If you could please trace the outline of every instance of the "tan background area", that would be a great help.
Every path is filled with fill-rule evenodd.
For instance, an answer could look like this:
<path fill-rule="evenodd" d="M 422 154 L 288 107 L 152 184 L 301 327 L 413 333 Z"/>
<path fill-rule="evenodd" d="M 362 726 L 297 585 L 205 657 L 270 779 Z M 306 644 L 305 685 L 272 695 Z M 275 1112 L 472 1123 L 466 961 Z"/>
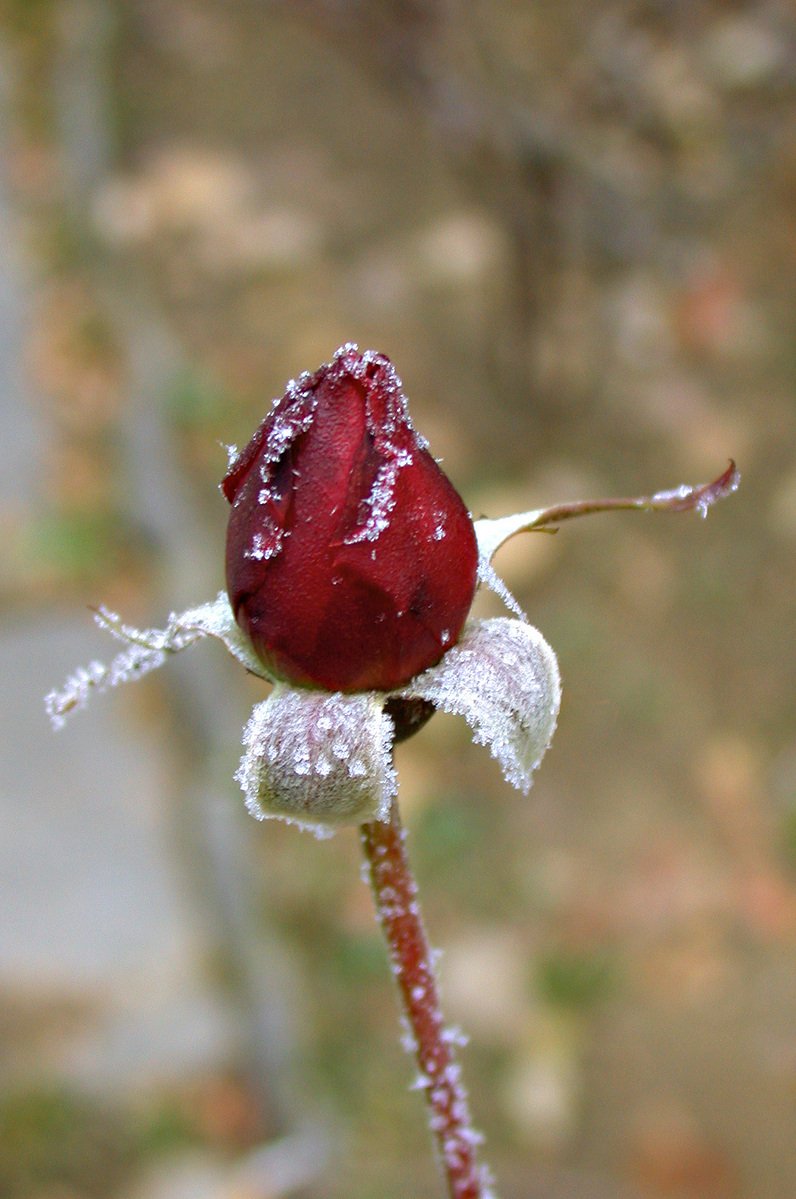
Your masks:
<path fill-rule="evenodd" d="M 56 737 L 47 727 L 40 697 L 78 663 L 109 654 L 87 611 L 102 600 L 141 624 L 162 624 L 170 609 L 210 598 L 223 582 L 225 443 L 243 443 L 290 376 L 316 367 L 348 339 L 389 353 L 406 385 L 414 419 L 476 516 L 708 480 L 735 456 L 744 475 L 741 491 L 709 516 L 605 515 L 507 545 L 495 564 L 559 654 L 565 689 L 559 731 L 528 799 L 512 791 L 460 721 L 438 716 L 397 754 L 404 812 L 450 1018 L 471 1034 L 464 1069 L 504 1199 L 790 1199 L 796 1190 L 796 882 L 794 261 L 796 257 L 796 31 L 787 2 L 270 2 L 255 0 L 5 0 L 0 7 L 0 530 L 2 534 L 0 930 L 0 1192 L 9 1199 L 399 1199 L 440 1193 L 410 1066 L 399 1045 L 395 1003 L 352 831 L 321 844 L 291 828 L 248 820 L 233 780 L 242 721 L 262 690 L 209 645 L 150 680 L 102 700 Z"/>

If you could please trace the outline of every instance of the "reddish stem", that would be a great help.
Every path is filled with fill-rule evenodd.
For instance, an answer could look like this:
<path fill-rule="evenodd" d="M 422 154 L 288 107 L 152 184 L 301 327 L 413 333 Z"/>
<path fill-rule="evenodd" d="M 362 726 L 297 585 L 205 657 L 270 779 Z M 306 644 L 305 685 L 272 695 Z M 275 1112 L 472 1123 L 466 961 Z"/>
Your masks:
<path fill-rule="evenodd" d="M 529 528 L 545 528 L 578 516 L 615 510 L 641 510 L 679 512 L 696 510 L 704 517 L 712 505 L 728 496 L 738 489 L 741 477 L 734 460 L 730 460 L 725 471 L 710 483 L 691 486 L 686 485 L 649 496 L 630 498 L 613 498 L 564 503 L 544 510 Z"/>
<path fill-rule="evenodd" d="M 411 1047 L 419 1067 L 418 1089 L 424 1091 L 430 1114 L 429 1126 L 435 1140 L 450 1199 L 494 1199 L 486 1169 L 477 1163 L 476 1147 L 482 1138 L 472 1127 L 468 1104 L 454 1050 L 459 1035 L 444 1026 L 430 948 L 425 933 L 417 899 L 417 888 L 405 850 L 405 838 L 396 803 L 392 804 L 389 822 L 374 821 L 361 826 L 361 838 L 378 915 L 386 939 L 410 1034 Z"/>

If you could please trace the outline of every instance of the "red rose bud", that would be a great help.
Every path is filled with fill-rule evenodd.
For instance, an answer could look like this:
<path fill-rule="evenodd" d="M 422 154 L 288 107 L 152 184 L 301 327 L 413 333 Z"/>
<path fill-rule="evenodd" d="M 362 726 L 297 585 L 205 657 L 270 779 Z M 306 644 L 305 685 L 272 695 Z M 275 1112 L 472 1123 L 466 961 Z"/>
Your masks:
<path fill-rule="evenodd" d="M 291 683 L 334 691 L 393 690 L 438 661 L 460 636 L 476 587 L 477 548 L 473 525 L 464 504 L 411 425 L 400 381 L 387 357 L 347 345 L 315 373 L 293 380 L 224 477 L 221 488 L 232 505 L 227 541 L 227 587 L 235 617 L 270 674 Z"/>

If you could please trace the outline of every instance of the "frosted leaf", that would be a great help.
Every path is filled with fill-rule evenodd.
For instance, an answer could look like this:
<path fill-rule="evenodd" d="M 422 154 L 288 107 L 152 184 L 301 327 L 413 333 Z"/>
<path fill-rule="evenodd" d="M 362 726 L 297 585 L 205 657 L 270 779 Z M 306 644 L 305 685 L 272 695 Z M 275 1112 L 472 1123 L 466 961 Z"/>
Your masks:
<path fill-rule="evenodd" d="M 246 796 L 247 809 L 257 818 L 278 817 L 311 829 L 320 835 L 329 835 L 336 827 L 387 818 L 397 779 L 391 761 L 392 723 L 382 710 L 382 700 L 370 694 L 349 695 L 294 689 L 278 683 L 269 697 L 255 707 L 242 737 L 245 751 L 235 777 Z"/>
<path fill-rule="evenodd" d="M 60 729 L 69 715 L 84 708 L 92 692 L 102 693 L 120 684 L 137 679 L 162 665 L 169 654 L 179 652 L 207 634 L 201 628 L 187 627 L 182 623 L 182 618 L 172 615 L 165 629 L 140 629 L 124 623 L 119 616 L 104 607 L 100 607 L 95 613 L 95 620 L 99 627 L 128 646 L 106 666 L 95 661 L 86 668 L 80 668 L 71 675 L 60 690 L 51 691 L 45 698 L 45 707 L 54 728 Z"/>
<path fill-rule="evenodd" d="M 532 776 L 552 738 L 560 703 L 560 678 L 555 654 L 538 630 L 524 622 L 507 618 L 469 622 L 460 641 L 448 651 L 439 663 L 414 679 L 401 694 L 413 698 L 421 698 L 450 713 L 463 716 L 470 724 L 476 743 L 487 745 L 500 765 L 506 780 L 525 793 L 530 789 Z"/>
<path fill-rule="evenodd" d="M 92 692 L 102 693 L 120 684 L 137 679 L 162 665 L 169 655 L 179 652 L 206 636 L 213 636 L 223 641 L 229 651 L 253 673 L 266 678 L 263 668 L 235 621 L 226 594 L 221 591 L 215 601 L 170 616 L 165 629 L 139 629 L 126 623 L 115 613 L 102 606 L 95 613 L 95 620 L 99 627 L 127 646 L 107 666 L 95 661 L 86 668 L 80 668 L 71 675 L 60 690 L 53 690 L 45 698 L 45 706 L 54 728 L 61 728 L 69 715 L 85 707 Z"/>
<path fill-rule="evenodd" d="M 178 614 L 171 613 L 165 629 L 152 629 L 140 630 L 122 622 L 119 616 L 102 606 L 95 612 L 95 622 L 105 631 L 120 640 L 143 648 L 171 653 L 178 652 L 205 636 L 212 636 L 222 641 L 230 653 L 234 656 L 250 671 L 262 677 L 267 677 L 263 667 L 236 622 L 226 592 L 220 591 L 214 601 L 194 607 Z"/>
<path fill-rule="evenodd" d="M 669 490 L 656 492 L 649 500 L 647 506 L 653 510 L 684 511 L 696 511 L 702 518 L 706 517 L 711 507 L 718 501 L 728 497 L 738 489 L 741 479 L 740 472 L 731 458 L 725 471 L 709 483 L 693 486 L 685 485 Z"/>
<path fill-rule="evenodd" d="M 91 662 L 88 667 L 78 668 L 66 681 L 60 690 L 54 690 L 47 694 L 44 701 L 46 710 L 54 729 L 62 728 L 68 716 L 85 708 L 92 693 L 101 693 L 120 684 L 139 678 L 162 665 L 167 656 L 167 649 L 146 648 L 142 645 L 131 645 L 128 649 L 117 655 L 107 666 L 95 661 Z"/>
<path fill-rule="evenodd" d="M 512 536 L 531 527 L 546 511 L 541 509 L 493 520 L 485 517 L 474 522 L 479 557 L 477 570 L 478 580 L 499 596 L 510 611 L 522 621 L 527 622 L 526 615 L 513 595 L 491 565 L 491 560 L 496 551 Z"/>
<path fill-rule="evenodd" d="M 68 716 L 86 707 L 92 691 L 96 690 L 103 691 L 110 685 L 105 681 L 108 674 L 108 668 L 97 661 L 93 661 L 86 667 L 80 667 L 69 676 L 60 690 L 54 689 L 47 694 L 44 699 L 45 709 L 53 728 L 58 730 L 63 727 Z"/>

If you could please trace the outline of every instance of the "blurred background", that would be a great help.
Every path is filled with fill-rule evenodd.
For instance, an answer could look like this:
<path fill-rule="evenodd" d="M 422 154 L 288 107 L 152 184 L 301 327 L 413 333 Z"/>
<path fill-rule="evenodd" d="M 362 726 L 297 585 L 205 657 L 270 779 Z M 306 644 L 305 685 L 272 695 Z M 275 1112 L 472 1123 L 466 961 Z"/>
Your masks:
<path fill-rule="evenodd" d="M 243 444 L 290 376 L 316 367 L 347 339 L 389 353 L 405 383 L 415 420 L 474 513 L 493 516 L 568 499 L 641 492 L 712 478 L 735 456 L 745 476 L 740 493 L 701 521 L 693 516 L 605 515 L 507 545 L 496 566 L 559 653 L 566 692 L 557 736 L 528 799 L 511 790 L 461 722 L 440 715 L 398 752 L 404 814 L 450 1018 L 471 1034 L 463 1066 L 504 1199 L 789 1199 L 796 1191 L 796 571 L 796 429 L 794 331 L 796 232 L 796 26 L 789 0 L 489 0 L 288 0 L 2 0 L 0 7 L 0 526 L 2 530 L 0 948 L 0 1193 L 7 1199 L 400 1199 L 441 1194 L 410 1065 L 399 1045 L 394 995 L 351 830 L 322 844 L 290 827 L 250 821 L 233 780 L 242 723 L 263 690 L 211 644 L 144 682 L 99 701 L 57 737 L 47 728 L 41 696 L 76 666 L 113 651 L 93 628 L 89 607 L 103 601 L 136 623 L 161 625 L 170 610 L 211 598 L 223 582 L 225 442 Z"/>

